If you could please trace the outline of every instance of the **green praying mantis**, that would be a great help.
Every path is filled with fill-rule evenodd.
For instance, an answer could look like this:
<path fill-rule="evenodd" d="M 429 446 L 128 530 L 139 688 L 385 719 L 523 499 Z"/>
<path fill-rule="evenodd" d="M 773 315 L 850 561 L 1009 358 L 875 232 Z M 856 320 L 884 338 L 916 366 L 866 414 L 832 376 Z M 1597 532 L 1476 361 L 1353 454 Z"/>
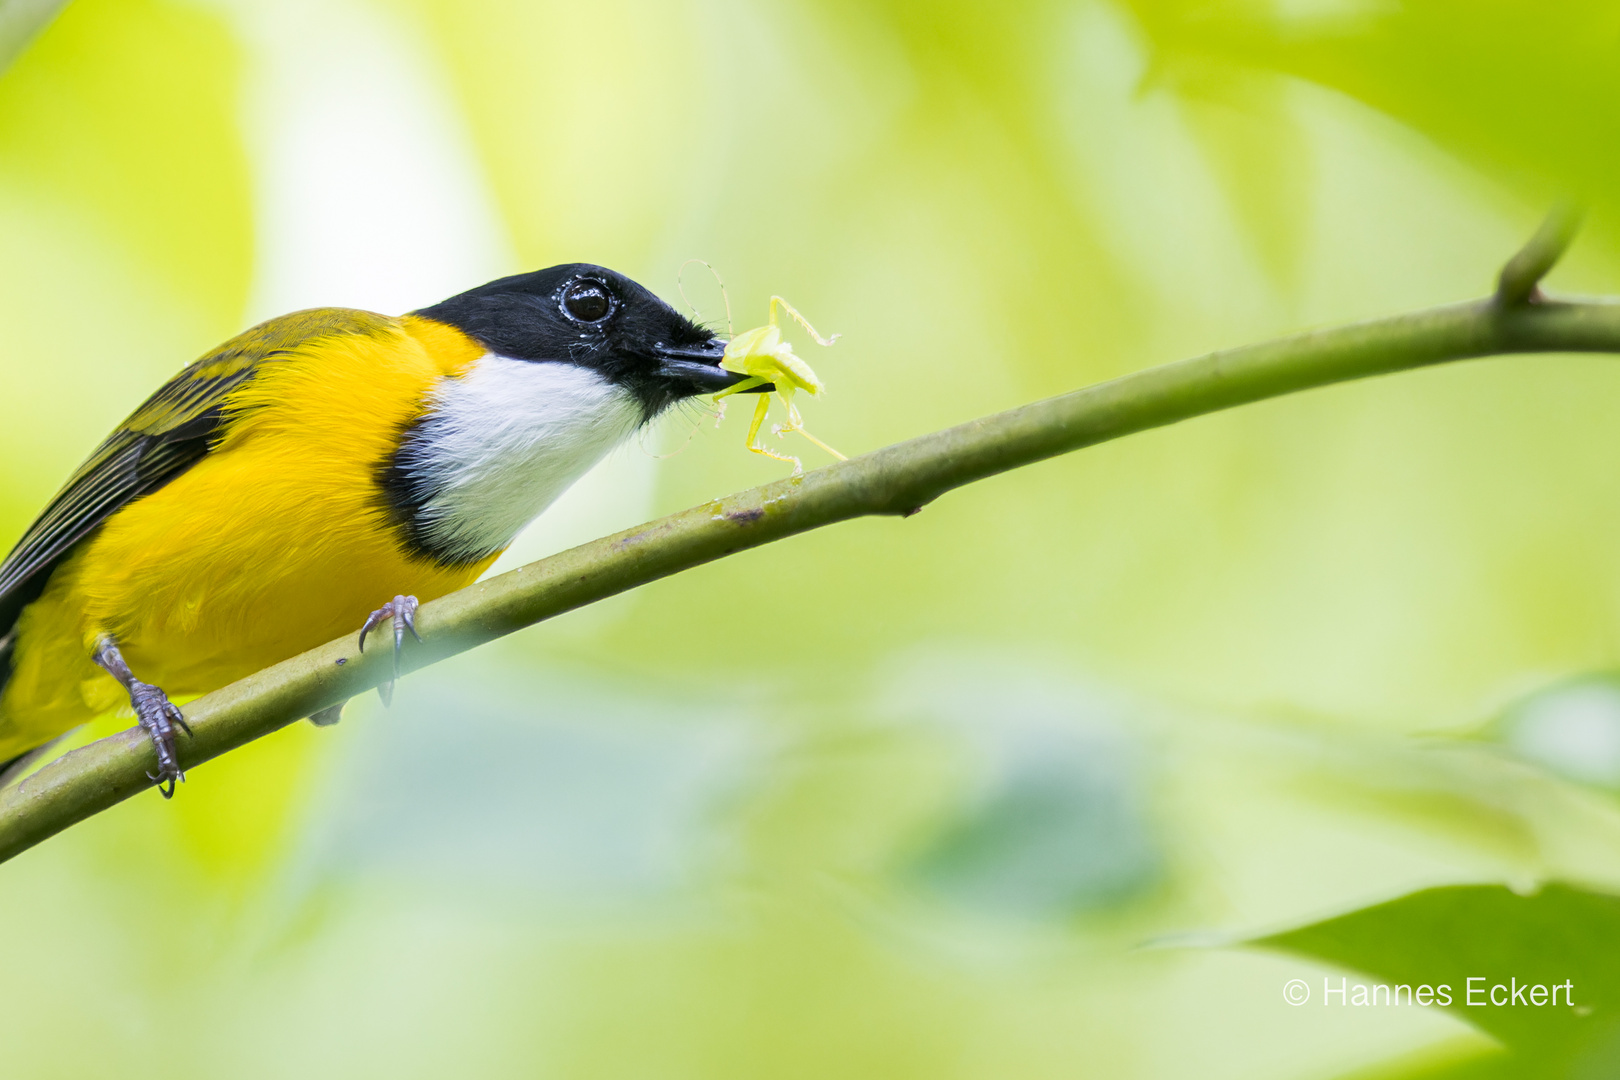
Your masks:
<path fill-rule="evenodd" d="M 748 377 L 714 396 L 715 401 L 768 384 L 773 390 L 759 395 L 747 435 L 747 446 L 750 451 L 794 464 L 794 475 L 803 473 L 803 465 L 797 457 L 779 453 L 759 441 L 759 433 L 766 419 L 771 395 L 780 398 L 786 414 L 786 423 L 772 428 L 777 436 L 797 432 L 836 458 L 844 461 L 846 457 L 807 431 L 793 399 L 799 389 L 816 396 L 824 390 L 824 384 L 806 362 L 795 354 L 790 343 L 784 339 L 778 320 L 780 311 L 784 311 L 821 346 L 831 346 L 839 335 L 823 338 L 802 315 L 780 296 L 771 296 L 768 324 L 734 335 L 726 347 L 720 367 Z"/>

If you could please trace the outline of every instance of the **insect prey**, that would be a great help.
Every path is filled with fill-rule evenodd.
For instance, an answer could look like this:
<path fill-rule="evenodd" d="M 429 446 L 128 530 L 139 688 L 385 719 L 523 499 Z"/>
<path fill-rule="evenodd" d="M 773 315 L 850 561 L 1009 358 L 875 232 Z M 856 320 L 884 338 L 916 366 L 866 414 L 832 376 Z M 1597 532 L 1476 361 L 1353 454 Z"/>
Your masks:
<path fill-rule="evenodd" d="M 809 364 L 795 354 L 790 343 L 784 340 L 778 321 L 779 310 L 784 311 L 821 346 L 831 346 L 839 335 L 824 339 L 802 315 L 780 296 L 772 296 L 767 324 L 735 335 L 727 345 L 720 367 L 748 377 L 714 396 L 716 402 L 730 395 L 769 385 L 771 390 L 759 394 L 747 435 L 747 446 L 750 451 L 793 464 L 795 476 L 803 472 L 803 465 L 797 457 L 777 452 L 759 440 L 759 433 L 767 417 L 770 396 L 779 397 L 786 415 L 786 423 L 772 426 L 772 433 L 780 437 L 795 431 L 840 461 L 846 457 L 807 431 L 793 399 L 798 390 L 817 396 L 826 388 Z"/>

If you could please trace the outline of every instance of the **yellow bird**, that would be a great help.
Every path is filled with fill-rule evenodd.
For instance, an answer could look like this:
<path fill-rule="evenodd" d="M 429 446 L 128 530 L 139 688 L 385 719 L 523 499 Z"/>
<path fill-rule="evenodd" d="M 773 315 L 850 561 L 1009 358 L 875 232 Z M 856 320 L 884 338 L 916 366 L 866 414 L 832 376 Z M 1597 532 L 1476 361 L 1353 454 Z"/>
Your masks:
<path fill-rule="evenodd" d="M 720 368 L 726 345 L 633 281 L 606 268 L 575 263 L 502 279 L 399 318 L 340 308 L 298 312 L 257 325 L 190 365 L 147 400 L 77 470 L 0 565 L 0 763 L 21 756 L 76 726 L 127 703 L 154 745 L 156 783 L 168 798 L 181 778 L 176 741 L 186 722 L 170 699 L 202 694 L 353 630 L 391 622 L 396 655 L 419 603 L 472 583 L 531 521 L 605 454 L 678 400 L 727 389 L 745 378 Z"/>

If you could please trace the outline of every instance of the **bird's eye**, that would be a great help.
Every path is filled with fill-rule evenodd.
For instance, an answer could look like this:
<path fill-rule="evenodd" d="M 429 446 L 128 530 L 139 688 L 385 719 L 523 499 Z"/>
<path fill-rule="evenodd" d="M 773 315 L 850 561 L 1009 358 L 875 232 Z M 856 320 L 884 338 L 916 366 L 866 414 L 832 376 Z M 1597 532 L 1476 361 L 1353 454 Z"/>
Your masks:
<path fill-rule="evenodd" d="M 601 282 L 585 278 L 570 285 L 565 292 L 561 302 L 569 315 L 582 322 L 595 323 L 605 319 L 613 309 L 613 297 Z"/>

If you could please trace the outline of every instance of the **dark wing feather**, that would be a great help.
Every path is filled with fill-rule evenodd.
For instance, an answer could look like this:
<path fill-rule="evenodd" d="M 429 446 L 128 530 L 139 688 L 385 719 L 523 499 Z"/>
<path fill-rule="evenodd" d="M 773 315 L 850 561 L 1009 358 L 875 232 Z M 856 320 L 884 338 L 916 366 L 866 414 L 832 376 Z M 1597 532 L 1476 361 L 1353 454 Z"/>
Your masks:
<path fill-rule="evenodd" d="M 230 419 L 222 406 L 229 394 L 252 378 L 260 367 L 316 339 L 343 334 L 372 334 L 386 329 L 393 321 L 383 316 L 346 309 L 315 309 L 276 318 L 250 329 L 192 364 L 162 387 L 113 432 L 67 482 L 0 565 L 0 682 L 3 686 L 11 631 L 21 610 L 40 595 L 52 571 L 72 552 L 76 545 L 123 506 L 173 480 L 206 454 Z"/>

